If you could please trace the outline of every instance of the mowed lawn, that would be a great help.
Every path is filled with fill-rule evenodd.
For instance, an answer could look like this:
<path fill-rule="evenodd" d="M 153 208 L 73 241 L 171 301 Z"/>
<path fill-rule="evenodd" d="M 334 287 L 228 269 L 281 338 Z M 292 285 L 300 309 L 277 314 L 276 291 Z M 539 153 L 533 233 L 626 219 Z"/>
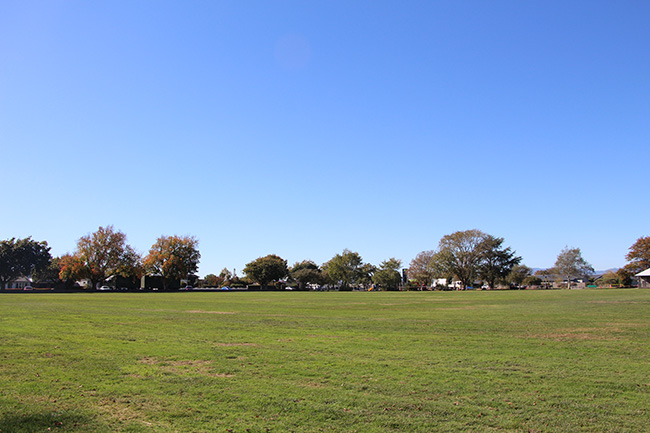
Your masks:
<path fill-rule="evenodd" d="M 624 290 L 448 292 L 254 293 L 168 293 L 0 294 L 0 432 L 354 432 L 650 432 L 650 290 Z"/>

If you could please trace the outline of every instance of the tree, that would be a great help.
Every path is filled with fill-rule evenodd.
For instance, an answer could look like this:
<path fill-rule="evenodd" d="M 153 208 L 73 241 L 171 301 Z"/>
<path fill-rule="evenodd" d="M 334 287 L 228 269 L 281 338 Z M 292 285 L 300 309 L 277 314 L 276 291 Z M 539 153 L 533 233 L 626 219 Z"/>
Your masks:
<path fill-rule="evenodd" d="M 28 237 L 23 239 L 12 238 L 7 240 L 0 241 L 0 289 L 4 289 L 8 283 L 17 278 L 23 276 L 27 277 L 31 276 L 33 272 L 46 268 L 51 261 L 50 248 L 46 241 L 37 242 Z"/>
<path fill-rule="evenodd" d="M 312 261 L 306 260 L 304 261 L 295 263 L 290 270 L 290 275 L 292 279 L 298 283 L 299 290 L 305 290 L 308 284 L 322 284 L 324 279 L 321 269 Z"/>
<path fill-rule="evenodd" d="M 233 273 L 231 273 L 228 269 L 224 267 L 221 272 L 220 271 L 219 277 L 222 278 L 224 283 L 226 283 L 232 280 L 233 278 Z"/>
<path fill-rule="evenodd" d="M 379 268 L 372 277 L 372 281 L 379 286 L 388 290 L 398 290 L 401 280 L 401 275 L 399 271 L 402 264 L 401 260 L 393 258 L 381 262 Z"/>
<path fill-rule="evenodd" d="M 127 277 L 139 272 L 136 268 L 140 268 L 140 257 L 133 248 L 126 244 L 126 235 L 120 231 L 115 231 L 112 225 L 105 227 L 99 227 L 97 231 L 80 238 L 77 244 L 77 248 L 72 256 L 62 256 L 60 277 L 62 280 L 71 279 L 88 279 L 93 289 L 110 277 L 120 275 Z"/>
<path fill-rule="evenodd" d="M 515 255 L 515 253 L 510 247 L 504 248 L 502 245 L 505 238 L 499 238 L 489 235 L 485 235 L 481 242 L 477 246 L 479 257 L 478 275 L 491 289 L 495 288 L 495 283 L 504 281 L 515 265 L 517 265 L 521 262 L 522 258 Z"/>
<path fill-rule="evenodd" d="M 278 281 L 288 276 L 289 272 L 287 266 L 287 261 L 276 255 L 271 254 L 257 259 L 249 263 L 245 266 L 244 271 L 247 277 L 260 284 L 262 288 L 266 287 L 271 281 Z"/>
<path fill-rule="evenodd" d="M 198 240 L 191 236 L 175 236 L 160 236 L 153 245 L 144 260 L 144 269 L 149 273 L 155 275 L 159 275 L 163 277 L 163 289 L 167 290 L 168 285 L 171 280 L 178 280 L 191 277 L 197 272 L 201 255 L 198 249 Z"/>
<path fill-rule="evenodd" d="M 431 286 L 433 283 L 434 273 L 435 273 L 433 260 L 435 252 L 431 250 L 420 252 L 410 263 L 407 273 L 409 279 L 415 281 L 421 289 L 427 286 Z"/>
<path fill-rule="evenodd" d="M 532 269 L 525 265 L 519 264 L 513 266 L 507 278 L 508 283 L 514 286 L 520 286 L 523 284 L 527 277 L 532 276 Z"/>
<path fill-rule="evenodd" d="M 582 256 L 579 248 L 571 248 L 565 247 L 558 256 L 553 269 L 557 275 L 564 277 L 567 281 L 567 287 L 570 288 L 571 280 L 575 278 L 583 278 L 594 273 L 594 269 Z"/>
<path fill-rule="evenodd" d="M 650 268 L 650 235 L 645 237 L 640 237 L 629 249 L 629 251 L 625 258 L 630 262 L 624 268 L 632 274 L 636 274 Z"/>
<path fill-rule="evenodd" d="M 32 274 L 32 279 L 35 284 L 47 285 L 47 287 L 54 287 L 62 283 L 59 277 L 60 269 L 60 258 L 52 258 L 49 263 L 45 267 L 38 269 L 34 269 L 34 272 Z"/>
<path fill-rule="evenodd" d="M 370 263 L 363 263 L 359 268 L 359 272 L 358 276 L 357 285 L 362 286 L 360 287 L 368 288 L 372 285 L 373 281 L 373 275 L 377 272 L 378 268 Z"/>
<path fill-rule="evenodd" d="M 478 275 L 479 267 L 481 260 L 481 252 L 479 247 L 486 237 L 485 233 L 478 230 L 469 230 L 465 231 L 459 231 L 443 237 L 439 243 L 439 267 L 448 274 L 452 274 L 459 280 L 465 289 L 472 284 Z"/>
<path fill-rule="evenodd" d="M 324 272 L 328 280 L 332 285 L 337 286 L 342 290 L 348 290 L 353 286 L 359 284 L 363 275 L 363 268 L 362 270 L 363 260 L 359 254 L 345 249 L 342 253 L 336 255 L 322 266 Z"/>
<path fill-rule="evenodd" d="M 206 275 L 203 282 L 203 286 L 206 287 L 217 287 L 222 283 L 223 279 L 218 276 L 214 274 L 210 274 Z"/>

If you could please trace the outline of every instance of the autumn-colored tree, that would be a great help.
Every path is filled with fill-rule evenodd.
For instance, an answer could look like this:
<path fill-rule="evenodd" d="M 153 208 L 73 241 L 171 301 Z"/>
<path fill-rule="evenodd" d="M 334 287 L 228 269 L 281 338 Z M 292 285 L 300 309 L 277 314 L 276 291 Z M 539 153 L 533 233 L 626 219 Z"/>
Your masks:
<path fill-rule="evenodd" d="M 409 279 L 417 283 L 421 291 L 424 288 L 432 285 L 434 274 L 433 258 L 435 254 L 433 250 L 419 252 L 414 259 L 410 263 L 407 273 Z"/>
<path fill-rule="evenodd" d="M 267 286 L 270 282 L 280 280 L 288 276 L 289 272 L 287 265 L 287 261 L 276 255 L 271 254 L 257 259 L 247 264 L 244 269 L 246 276 L 259 284 L 263 288 Z"/>
<path fill-rule="evenodd" d="M 214 274 L 209 274 L 204 277 L 203 282 L 203 287 L 218 287 L 222 283 L 223 279 L 218 276 Z"/>
<path fill-rule="evenodd" d="M 625 258 L 629 262 L 624 268 L 633 275 L 650 268 L 650 236 L 645 237 L 640 237 L 629 249 L 629 251 Z"/>
<path fill-rule="evenodd" d="M 99 227 L 97 231 L 80 238 L 75 251 L 72 255 L 62 256 L 60 263 L 61 268 L 60 275 L 61 280 L 74 279 L 88 279 L 91 284 L 91 288 L 94 289 L 110 277 L 120 275 L 128 277 L 139 272 L 140 264 L 140 256 L 126 243 L 127 237 L 122 231 L 115 231 L 113 226 Z"/>
<path fill-rule="evenodd" d="M 200 253 L 198 249 L 198 240 L 190 236 L 160 236 L 151 248 L 143 263 L 145 271 L 154 275 L 159 275 L 163 277 L 163 287 L 166 291 L 170 280 L 176 280 L 186 278 L 191 276 L 197 271 L 200 258 Z"/>

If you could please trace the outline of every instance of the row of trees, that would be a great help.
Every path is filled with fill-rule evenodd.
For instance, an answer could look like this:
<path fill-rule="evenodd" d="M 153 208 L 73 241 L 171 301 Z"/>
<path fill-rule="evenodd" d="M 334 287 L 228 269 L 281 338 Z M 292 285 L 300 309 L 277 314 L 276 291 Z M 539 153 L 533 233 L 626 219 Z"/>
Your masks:
<path fill-rule="evenodd" d="M 305 290 L 311 287 L 320 287 L 335 288 L 341 290 L 350 290 L 354 288 L 361 288 L 380 287 L 386 290 L 395 290 L 399 289 L 402 279 L 400 271 L 402 265 L 400 260 L 393 258 L 383 261 L 378 267 L 364 262 L 359 254 L 346 249 L 321 266 L 309 260 L 298 262 L 291 267 L 287 266 L 287 261 L 276 255 L 269 255 L 257 259 L 247 264 L 244 270 L 247 279 L 258 284 L 263 287 L 273 282 L 290 285 L 299 290 Z"/>
<path fill-rule="evenodd" d="M 593 267 L 583 259 L 579 248 L 566 248 L 559 254 L 554 267 L 533 274 L 531 269 L 521 263 L 522 259 L 511 248 L 504 245 L 504 239 L 475 230 L 457 231 L 440 239 L 437 250 L 422 251 L 411 262 L 407 270 L 408 280 L 400 272 L 403 262 L 394 258 L 387 259 L 377 266 L 364 262 L 359 254 L 347 249 L 320 266 L 309 260 L 296 263 L 289 268 L 287 261 L 276 255 L 265 256 L 248 263 L 244 269 L 245 277 L 241 279 L 224 268 L 219 275 L 208 274 L 203 283 L 207 286 L 256 283 L 263 287 L 272 283 L 289 284 L 300 290 L 316 286 L 326 286 L 344 290 L 359 287 L 377 286 L 387 290 L 396 290 L 405 284 L 420 288 L 429 287 L 441 281 L 448 283 L 455 279 L 463 289 L 478 283 L 494 289 L 499 284 L 522 285 L 538 284 L 551 278 L 558 278 L 568 281 L 593 274 Z M 126 235 L 108 225 L 80 238 L 73 253 L 54 258 L 50 254 L 50 248 L 45 241 L 38 242 L 29 238 L 0 241 L 0 287 L 21 276 L 30 276 L 37 281 L 68 281 L 88 280 L 93 288 L 117 276 L 137 281 L 144 275 L 162 276 L 163 288 L 167 288 L 167 282 L 192 277 L 197 271 L 200 258 L 197 239 L 190 236 L 160 236 L 144 257 L 127 243 Z M 631 247 L 626 259 L 630 262 L 615 274 L 606 276 L 610 279 L 616 278 L 621 284 L 629 280 L 630 276 L 650 267 L 650 237 L 641 237 Z"/>
<path fill-rule="evenodd" d="M 200 256 L 197 239 L 187 236 L 161 236 L 152 246 L 146 256 L 142 257 L 132 246 L 128 245 L 126 235 L 120 231 L 116 231 L 113 226 L 101 227 L 95 232 L 82 237 L 78 241 L 74 252 L 53 259 L 46 241 L 37 242 L 29 238 L 17 240 L 13 239 L 0 242 L 0 282 L 2 288 L 9 282 L 21 276 L 31 276 L 35 281 L 73 283 L 80 280 L 89 280 L 91 288 L 95 288 L 112 278 L 119 277 L 138 282 L 144 274 L 160 275 L 165 283 L 171 280 L 185 278 L 197 272 Z"/>

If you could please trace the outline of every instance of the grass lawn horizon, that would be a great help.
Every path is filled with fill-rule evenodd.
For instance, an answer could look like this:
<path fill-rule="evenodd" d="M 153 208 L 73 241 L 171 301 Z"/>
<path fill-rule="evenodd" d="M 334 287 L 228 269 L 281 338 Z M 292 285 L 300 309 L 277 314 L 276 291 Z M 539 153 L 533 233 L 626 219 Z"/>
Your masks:
<path fill-rule="evenodd" d="M 0 294 L 0 432 L 306 432 L 650 432 L 650 289 L 620 289 L 616 290 L 433 292 L 329 292 L 8 294 Z"/>

